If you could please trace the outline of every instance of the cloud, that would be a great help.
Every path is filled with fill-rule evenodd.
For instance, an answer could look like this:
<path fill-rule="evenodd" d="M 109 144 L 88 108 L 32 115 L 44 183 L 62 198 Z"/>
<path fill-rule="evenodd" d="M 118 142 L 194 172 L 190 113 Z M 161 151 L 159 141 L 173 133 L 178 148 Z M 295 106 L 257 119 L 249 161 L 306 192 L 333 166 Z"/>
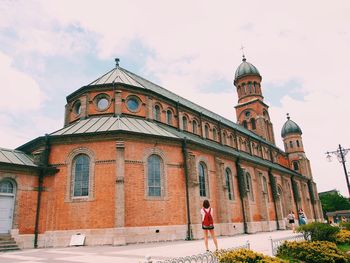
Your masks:
<path fill-rule="evenodd" d="M 0 112 L 5 111 L 13 113 L 23 113 L 29 110 L 34 110 L 39 108 L 45 98 L 45 94 L 41 90 L 37 82 L 32 78 L 28 75 L 24 73 L 19 71 L 13 67 L 11 58 L 4 54 L 0 52 L 0 84 L 1 82 L 0 89 L 1 94 L 4 94 L 0 98 Z"/>

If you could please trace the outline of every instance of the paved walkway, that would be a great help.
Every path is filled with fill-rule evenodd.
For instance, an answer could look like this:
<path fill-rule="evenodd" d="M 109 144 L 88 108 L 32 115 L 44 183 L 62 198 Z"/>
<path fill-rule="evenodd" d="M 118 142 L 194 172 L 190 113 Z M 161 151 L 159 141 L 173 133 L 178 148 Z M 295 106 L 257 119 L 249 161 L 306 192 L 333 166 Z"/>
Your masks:
<path fill-rule="evenodd" d="M 197 254 L 205 252 L 204 244 L 203 240 L 195 240 L 193 241 L 181 241 L 165 242 L 142 244 L 134 244 L 123 246 L 76 247 L 60 248 L 28 249 L 17 252 L 10 252 L 0 253 L 0 263 L 41 263 L 45 262 L 54 263 L 141 263 L 145 262 L 145 255 L 151 256 L 153 260 L 160 260 Z M 267 255 L 271 255 L 271 248 L 270 237 L 277 238 L 288 237 L 294 235 L 291 230 L 285 230 L 281 231 L 267 232 L 253 234 L 247 234 L 230 237 L 218 237 L 219 248 L 228 248 L 242 245 L 249 241 L 251 245 L 252 250 L 263 253 Z M 209 240 L 209 247 L 214 250 L 213 240 Z"/>

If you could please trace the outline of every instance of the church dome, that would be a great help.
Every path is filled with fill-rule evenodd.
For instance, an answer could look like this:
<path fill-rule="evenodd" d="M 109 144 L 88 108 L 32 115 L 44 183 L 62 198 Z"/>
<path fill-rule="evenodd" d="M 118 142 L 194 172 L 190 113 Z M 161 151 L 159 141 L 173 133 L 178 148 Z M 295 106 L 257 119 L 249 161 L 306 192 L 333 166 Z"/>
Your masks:
<path fill-rule="evenodd" d="M 284 139 L 287 135 L 292 134 L 300 134 L 301 136 L 302 132 L 301 129 L 294 121 L 290 120 L 289 114 L 287 117 L 287 120 L 283 126 L 281 131 L 281 135 Z"/>
<path fill-rule="evenodd" d="M 246 60 L 245 56 L 243 56 L 242 62 L 238 67 L 235 73 L 235 81 L 239 78 L 246 75 L 255 75 L 260 76 L 260 74 L 258 70 L 255 66 L 248 62 Z"/>

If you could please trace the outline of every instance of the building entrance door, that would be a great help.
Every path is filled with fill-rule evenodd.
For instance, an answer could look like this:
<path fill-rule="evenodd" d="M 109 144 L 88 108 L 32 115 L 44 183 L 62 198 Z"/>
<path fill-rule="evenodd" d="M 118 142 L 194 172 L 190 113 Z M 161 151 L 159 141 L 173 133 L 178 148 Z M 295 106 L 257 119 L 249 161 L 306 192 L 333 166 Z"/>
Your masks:
<path fill-rule="evenodd" d="M 0 181 L 0 233 L 9 233 L 12 227 L 13 217 L 14 208 L 15 192 L 14 186 L 12 182 L 8 180 L 2 180 L 4 181 Z"/>
<path fill-rule="evenodd" d="M 9 232 L 12 227 L 13 208 L 14 198 L 13 196 L 4 196 L 0 195 L 0 233 L 9 233 Z"/>

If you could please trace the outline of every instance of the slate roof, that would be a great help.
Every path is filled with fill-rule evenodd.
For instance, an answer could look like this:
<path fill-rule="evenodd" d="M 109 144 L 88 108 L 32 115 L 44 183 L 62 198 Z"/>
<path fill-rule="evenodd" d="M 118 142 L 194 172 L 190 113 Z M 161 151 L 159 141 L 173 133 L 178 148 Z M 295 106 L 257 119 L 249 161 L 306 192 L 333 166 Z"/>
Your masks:
<path fill-rule="evenodd" d="M 203 115 L 218 121 L 244 134 L 273 147 L 278 148 L 273 144 L 254 133 L 246 129 L 242 126 L 235 123 L 219 115 L 184 98 L 166 89 L 143 78 L 119 66 L 117 66 L 105 74 L 101 77 L 92 82 L 84 87 L 90 87 L 98 85 L 113 85 L 113 83 L 120 84 L 128 85 L 151 91 L 155 93 L 160 95 L 191 109 Z"/>
<path fill-rule="evenodd" d="M 260 74 L 258 70 L 255 66 L 248 62 L 247 62 L 245 57 L 243 57 L 242 63 L 239 65 L 235 73 L 235 81 L 239 78 L 246 75 L 256 75 L 260 76 Z"/>
<path fill-rule="evenodd" d="M 14 164 L 19 165 L 30 166 L 37 167 L 37 165 L 35 165 L 33 161 L 28 155 L 23 152 L 16 150 L 7 149 L 3 148 L 0 148 L 0 163 Z"/>

